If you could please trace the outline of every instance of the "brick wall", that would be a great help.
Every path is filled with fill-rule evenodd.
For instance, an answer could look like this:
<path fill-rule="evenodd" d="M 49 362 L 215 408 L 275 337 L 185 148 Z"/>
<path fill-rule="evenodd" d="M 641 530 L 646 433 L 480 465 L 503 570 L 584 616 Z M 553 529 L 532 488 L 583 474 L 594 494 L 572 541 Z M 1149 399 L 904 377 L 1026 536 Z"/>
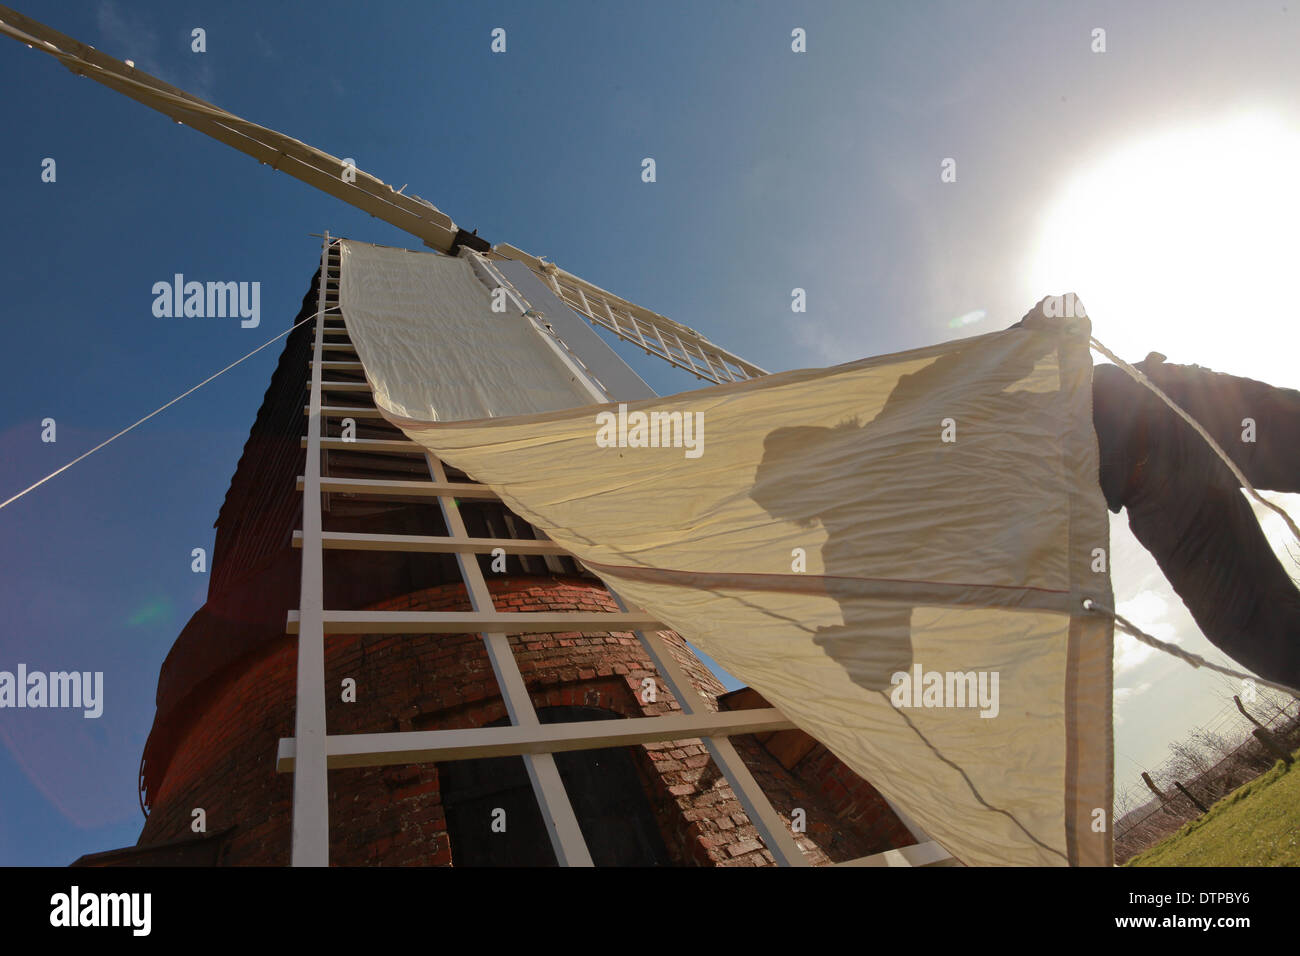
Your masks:
<path fill-rule="evenodd" d="M 296 666 L 294 639 L 286 635 L 235 666 L 182 737 L 155 797 L 139 846 L 151 846 L 191 836 L 191 810 L 204 808 L 208 833 L 233 826 L 223 858 L 225 865 L 289 863 L 292 775 L 274 773 L 277 740 L 292 736 Z M 480 727 L 506 715 L 487 656 L 476 635 L 339 635 L 326 638 L 327 727 L 330 734 Z M 341 865 L 445 865 L 453 863 L 434 764 L 330 771 L 331 862 Z M 685 865 L 770 865 L 772 858 L 700 740 L 681 740 L 633 747 L 634 762 L 673 863 Z M 797 837 L 814 862 L 838 861 L 910 842 L 875 792 L 823 749 L 790 773 L 753 738 L 735 738 L 737 749 L 788 824 L 794 807 L 806 810 L 809 831 Z M 632 717 L 663 714 L 681 709 L 661 680 L 653 703 L 642 700 L 643 678 L 656 676 L 645 650 L 631 633 L 570 633 L 511 636 L 510 643 L 535 706 L 590 706 Z M 618 610 L 604 589 L 580 579 L 520 577 L 488 581 L 499 611 Z M 470 610 L 461 584 L 426 589 L 374 606 L 384 610 Z M 714 711 L 723 688 L 676 634 L 667 634 L 669 647 L 693 680 L 704 708 Z M 356 703 L 341 701 L 343 678 L 356 680 Z"/>

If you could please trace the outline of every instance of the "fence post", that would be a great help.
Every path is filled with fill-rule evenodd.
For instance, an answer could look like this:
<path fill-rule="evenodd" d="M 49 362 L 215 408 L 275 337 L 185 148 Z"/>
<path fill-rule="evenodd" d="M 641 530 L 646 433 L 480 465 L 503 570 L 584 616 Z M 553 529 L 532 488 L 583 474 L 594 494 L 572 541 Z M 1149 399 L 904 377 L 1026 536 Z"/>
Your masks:
<path fill-rule="evenodd" d="M 1184 786 L 1181 782 L 1175 781 L 1174 786 L 1181 792 L 1199 809 L 1202 814 L 1207 813 L 1208 809 L 1192 794 L 1188 788 Z"/>
<path fill-rule="evenodd" d="M 1142 779 L 1146 785 L 1159 799 L 1165 812 L 1172 815 L 1173 811 L 1169 807 L 1169 798 L 1156 786 L 1147 772 L 1143 771 L 1141 775 Z"/>
<path fill-rule="evenodd" d="M 1273 736 L 1261 728 L 1257 728 L 1252 733 L 1269 752 L 1289 766 L 1293 764 L 1293 758 L 1287 751 L 1278 744 Z"/>
<path fill-rule="evenodd" d="M 1235 695 L 1233 699 L 1238 709 L 1256 728 L 1252 733 L 1268 751 L 1278 759 L 1283 760 L 1289 767 L 1293 761 L 1291 755 L 1280 744 L 1276 736 L 1271 733 L 1267 728 L 1246 711 L 1239 697 Z"/>
<path fill-rule="evenodd" d="M 1234 695 L 1233 700 L 1237 708 L 1241 713 L 1248 720 L 1256 727 L 1263 730 L 1267 729 L 1245 709 L 1239 696 Z"/>

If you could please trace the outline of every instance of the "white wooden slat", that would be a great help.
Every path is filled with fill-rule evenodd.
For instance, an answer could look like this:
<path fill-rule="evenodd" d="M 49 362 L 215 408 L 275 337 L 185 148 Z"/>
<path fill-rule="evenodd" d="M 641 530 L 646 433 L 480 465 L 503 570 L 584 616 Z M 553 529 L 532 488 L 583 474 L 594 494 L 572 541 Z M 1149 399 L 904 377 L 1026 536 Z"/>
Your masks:
<path fill-rule="evenodd" d="M 762 841 L 779 865 L 808 866 L 807 859 L 729 740 L 722 736 L 701 736 L 707 749 L 758 831 Z M 652 663 L 686 715 L 697 715 L 701 710 L 700 699 L 693 683 L 661 636 L 638 629 L 635 633 L 651 657 Z M 621 597 L 611 589 L 611 594 L 620 608 L 627 607 Z"/>
<path fill-rule="evenodd" d="M 496 494 L 488 486 L 470 482 L 434 482 L 411 480 L 382 479 L 338 478 L 320 478 L 320 487 L 324 492 L 380 496 L 450 496 L 459 498 L 496 499 Z M 302 489 L 304 480 L 300 475 L 297 486 Z"/>
<path fill-rule="evenodd" d="M 308 446 L 302 482 L 304 547 L 301 565 L 296 680 L 295 735 L 298 746 L 299 771 L 294 777 L 291 860 L 292 866 L 327 866 L 329 861 L 329 816 L 327 780 L 323 608 L 323 562 L 320 542 L 321 530 L 320 442 L 321 424 L 321 365 L 323 325 L 320 316 L 325 295 L 324 284 L 328 274 L 327 255 L 330 243 L 327 231 L 322 244 L 321 277 L 315 333 L 316 359 L 313 364 L 307 429 Z"/>
<path fill-rule="evenodd" d="M 350 439 L 321 437 L 320 441 L 322 449 L 334 451 L 351 451 L 359 453 L 388 453 L 425 455 L 425 448 L 406 439 L 366 439 L 358 438 Z M 300 441 L 300 447 L 306 448 L 308 439 L 304 436 Z"/>
<path fill-rule="evenodd" d="M 369 419 L 382 419 L 384 415 L 376 408 L 322 405 L 320 409 L 320 414 L 325 417 L 347 417 Z M 304 414 L 310 414 L 311 410 L 309 406 L 304 408 Z"/>
<path fill-rule="evenodd" d="M 546 540 L 495 538 L 462 538 L 423 535 L 338 532 L 323 532 L 321 545 L 328 550 L 487 554 L 498 548 L 509 554 L 534 555 L 563 555 L 567 553 L 561 546 Z M 302 532 L 295 531 L 293 535 L 293 547 L 300 548 L 303 540 Z"/>
<path fill-rule="evenodd" d="M 321 615 L 324 634 L 389 634 L 472 633 L 489 629 L 506 634 L 531 634 L 576 632 L 629 632 L 640 628 L 667 629 L 667 625 L 644 613 L 592 612 L 518 612 L 478 611 L 465 612 L 346 610 L 325 609 Z M 298 633 L 301 617 L 300 610 L 290 610 L 286 617 L 286 633 Z"/>
<path fill-rule="evenodd" d="M 943 847 L 932 841 L 925 842 L 891 850 L 835 864 L 844 867 L 910 867 L 944 865 L 961 865 Z"/>
<path fill-rule="evenodd" d="M 326 739 L 329 769 L 545 754 L 698 738 L 724 738 L 729 735 L 765 733 L 791 729 L 793 725 L 775 708 L 730 712 L 711 712 L 622 719 L 614 721 L 591 721 L 499 727 L 381 733 L 333 735 Z M 294 738 L 281 738 L 277 755 L 276 772 L 294 772 L 296 749 Z"/>
<path fill-rule="evenodd" d="M 590 853 L 551 753 L 525 755 L 524 762 L 559 865 L 589 867 L 593 865 Z M 540 726 L 525 684 L 510 647 L 507 629 L 489 624 L 480 631 L 502 697 L 512 724 L 532 728 Z M 494 609 L 494 602 L 477 561 L 458 554 L 457 559 L 472 607 L 481 615 Z M 468 538 L 463 518 L 450 497 L 440 497 L 438 501 L 447 527 L 453 537 Z M 443 464 L 431 454 L 425 457 L 435 483 L 448 484 Z M 580 615 L 560 614 L 556 617 L 570 623 Z M 532 613 L 503 616 L 532 617 Z"/>

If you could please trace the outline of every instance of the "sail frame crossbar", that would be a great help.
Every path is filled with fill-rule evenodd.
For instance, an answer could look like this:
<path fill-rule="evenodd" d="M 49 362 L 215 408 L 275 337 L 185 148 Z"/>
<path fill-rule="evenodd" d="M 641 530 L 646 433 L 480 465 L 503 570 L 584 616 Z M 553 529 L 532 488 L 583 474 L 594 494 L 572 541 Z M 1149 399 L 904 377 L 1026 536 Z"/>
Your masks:
<path fill-rule="evenodd" d="M 766 376 L 766 370 L 713 343 L 698 331 L 613 294 L 555 265 L 506 243 L 499 243 L 491 249 L 494 257 L 521 261 L 549 286 L 564 303 L 596 325 L 611 332 L 621 339 L 703 379 L 719 384 Z"/>
<path fill-rule="evenodd" d="M 89 46 L 5 6 L 0 6 L 0 32 L 56 58 L 74 74 L 85 76 L 209 136 L 421 238 L 429 246 L 445 252 L 451 248 L 458 232 L 455 223 L 437 208 L 419 197 L 402 194 L 377 178 L 324 151 L 240 117 Z"/>
<path fill-rule="evenodd" d="M 325 426 L 321 412 L 323 388 L 322 349 L 315 349 L 310 381 L 304 474 L 302 484 L 302 549 L 297 638 L 295 729 L 300 767 L 293 780 L 293 810 L 291 834 L 291 862 L 293 866 L 327 866 L 329 857 L 329 809 L 326 746 L 325 659 L 322 491 L 322 453 L 319 442 Z M 318 347 L 323 340 L 328 279 L 341 271 L 339 244 L 325 232 L 322 243 L 317 313 L 313 321 L 314 342 Z"/>
<path fill-rule="evenodd" d="M 675 366 L 716 384 L 739 381 L 766 375 L 764 370 L 686 330 L 675 330 L 676 323 L 610 295 L 589 291 L 595 288 L 566 272 L 557 270 L 552 286 L 564 303 L 586 317 L 593 323 Z"/>

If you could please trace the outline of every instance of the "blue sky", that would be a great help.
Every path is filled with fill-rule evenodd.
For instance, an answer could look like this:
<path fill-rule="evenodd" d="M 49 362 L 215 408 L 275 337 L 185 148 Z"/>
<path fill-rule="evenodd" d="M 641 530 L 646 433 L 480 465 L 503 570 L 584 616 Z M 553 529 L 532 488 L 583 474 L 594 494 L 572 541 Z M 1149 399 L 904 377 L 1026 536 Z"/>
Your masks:
<path fill-rule="evenodd" d="M 250 119 L 320 147 L 435 203 L 462 226 L 546 257 L 601 286 L 685 323 L 769 370 L 825 365 L 1008 326 L 1045 294 L 1076 289 L 1088 304 L 1097 336 L 1136 360 L 1148 350 L 1294 387 L 1295 304 L 1278 268 L 1258 276 L 1228 254 L 1249 237 L 1270 239 L 1276 265 L 1300 261 L 1293 229 L 1276 229 L 1296 203 L 1300 14 L 1285 3 L 473 3 L 43 2 L 23 12 Z M 0 197 L 7 226 L 0 238 L 0 316 L 9 358 L 0 406 L 0 499 L 27 485 L 282 330 L 296 311 L 320 256 L 315 232 L 417 247 L 406 235 L 63 68 L 50 58 L 0 37 Z M 64 712 L 0 711 L 0 864 L 65 864 L 82 853 L 133 844 L 141 826 L 135 784 L 161 660 L 206 591 L 206 576 L 190 572 L 190 549 L 212 547 L 212 524 L 279 353 L 273 347 L 0 513 L 0 668 L 104 670 L 105 715 L 97 721 Z M 1117 638 L 1117 787 L 1160 760 L 1167 744 L 1222 710 L 1223 685 Z M 1116 599 L 1145 627 L 1219 661 L 1120 520 L 1113 524 Z M 244 330 L 235 319 L 155 319 L 151 286 L 179 272 L 199 280 L 260 281 L 262 326 Z M 661 394 L 692 388 L 693 378 L 627 352 L 622 353 Z M 1216 230 L 1210 196 L 1256 215 Z M 1249 287 L 1257 298 L 1229 314 L 1217 299 Z M 1160 230 L 1186 212 L 1187 252 Z M 958 181 L 940 184 L 940 161 L 957 158 Z M 492 28 L 507 29 L 507 53 L 489 52 Z M 808 313 L 790 312 L 792 288 L 807 289 Z M 791 53 L 792 28 L 807 29 L 807 53 Z M 58 421 L 57 443 L 39 441 L 44 417 Z M 644 156 L 656 158 L 658 182 L 640 182 Z M 192 28 L 206 30 L 207 52 L 191 52 Z M 56 159 L 57 182 L 40 181 L 44 158 Z M 1149 265 L 1145 285 L 1124 279 L 1135 265 Z M 1095 27 L 1106 29 L 1106 52 L 1090 49 Z M 1120 209 L 1088 219 L 1108 196 Z"/>

